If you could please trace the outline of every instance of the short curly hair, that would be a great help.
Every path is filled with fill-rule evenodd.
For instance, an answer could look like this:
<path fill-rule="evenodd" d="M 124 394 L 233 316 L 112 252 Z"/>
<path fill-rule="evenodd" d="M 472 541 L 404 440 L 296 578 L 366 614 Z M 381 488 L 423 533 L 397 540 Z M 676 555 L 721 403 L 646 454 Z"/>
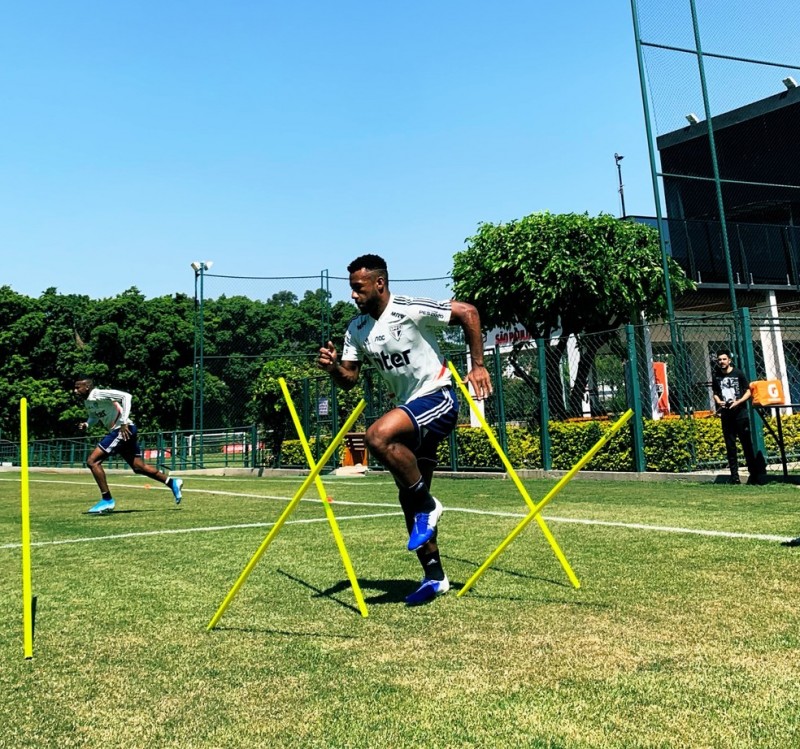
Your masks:
<path fill-rule="evenodd" d="M 388 270 L 386 262 L 383 258 L 375 254 L 366 254 L 358 257 L 351 262 L 347 267 L 348 273 L 353 273 L 359 270 L 364 269 L 370 271 L 381 271 L 388 282 Z"/>

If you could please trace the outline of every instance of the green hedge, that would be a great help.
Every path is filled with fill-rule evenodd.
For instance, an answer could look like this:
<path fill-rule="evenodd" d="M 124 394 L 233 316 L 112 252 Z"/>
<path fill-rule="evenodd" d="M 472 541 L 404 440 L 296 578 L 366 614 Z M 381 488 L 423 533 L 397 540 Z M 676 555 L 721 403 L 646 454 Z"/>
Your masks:
<path fill-rule="evenodd" d="M 284 440 L 282 444 L 279 465 L 281 467 L 307 467 L 307 463 L 300 440 L 297 439 L 293 440 Z M 325 451 L 330 443 L 331 438 L 326 435 L 321 435 L 319 442 L 319 457 Z M 311 437 L 308 441 L 313 456 L 317 458 L 316 447 L 317 441 L 315 437 Z M 341 464 L 343 454 L 344 446 L 339 447 L 339 460 Z"/>
<path fill-rule="evenodd" d="M 725 448 L 719 418 L 685 419 L 643 420 L 645 458 L 648 471 L 685 472 L 706 468 L 720 468 L 726 465 Z M 574 422 L 549 422 L 554 470 L 568 470 L 584 455 L 611 426 L 611 421 L 578 421 Z M 503 469 L 502 462 L 481 428 L 460 427 L 456 431 L 457 469 Z M 541 468 L 540 434 L 523 426 L 509 426 L 507 430 L 508 458 L 514 468 Z M 589 463 L 586 470 L 609 471 L 633 471 L 631 428 L 623 428 Z M 787 457 L 800 456 L 800 414 L 783 417 L 782 424 Z M 282 445 L 281 466 L 306 466 L 299 440 L 287 440 Z M 450 466 L 450 441 L 446 440 L 439 447 L 438 456 L 440 467 Z M 773 461 L 777 459 L 778 451 L 774 438 L 765 430 L 765 445 Z M 321 452 L 329 445 L 330 437 L 323 436 L 320 441 Z M 339 448 L 339 462 L 343 459 L 344 446 Z M 775 418 L 767 420 L 775 430 Z M 315 441 L 312 437 L 310 442 L 314 451 Z"/>

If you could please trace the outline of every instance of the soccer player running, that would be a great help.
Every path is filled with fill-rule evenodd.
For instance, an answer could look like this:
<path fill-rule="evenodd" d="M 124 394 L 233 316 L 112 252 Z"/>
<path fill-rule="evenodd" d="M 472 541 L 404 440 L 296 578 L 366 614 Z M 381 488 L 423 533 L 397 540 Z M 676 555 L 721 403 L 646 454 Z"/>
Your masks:
<path fill-rule="evenodd" d="M 115 502 L 110 492 L 102 463 L 111 455 L 120 455 L 129 465 L 135 473 L 145 475 L 168 486 L 172 491 L 176 504 L 180 504 L 182 498 L 181 487 L 184 481 L 179 478 L 169 478 L 162 472 L 143 461 L 142 452 L 137 440 L 137 428 L 130 418 L 132 398 L 130 394 L 119 390 L 95 388 L 91 377 L 81 377 L 75 383 L 73 392 L 79 398 L 84 400 L 88 416 L 87 421 L 79 424 L 79 429 L 84 430 L 99 421 L 109 432 L 100 441 L 87 460 L 87 464 L 101 492 L 101 499 L 88 510 L 89 514 L 105 514 L 115 509 Z"/>
<path fill-rule="evenodd" d="M 435 329 L 457 324 L 463 329 L 473 366 L 467 377 L 478 399 L 488 397 L 492 391 L 491 379 L 483 361 L 483 343 L 478 312 L 472 305 L 456 301 L 441 301 L 394 295 L 390 292 L 387 265 L 380 256 L 368 254 L 356 258 L 348 267 L 351 295 L 360 313 L 347 327 L 341 358 L 331 341 L 320 349 L 318 363 L 341 388 L 350 389 L 357 383 L 362 362 L 374 364 L 384 379 L 396 406 L 372 424 L 366 432 L 366 443 L 370 453 L 392 473 L 399 490 L 399 498 L 409 534 L 408 549 L 416 552 L 423 569 L 422 585 L 404 600 L 410 605 L 422 604 L 448 591 L 450 586 L 442 566 L 437 541 L 437 524 L 443 510 L 442 504 L 430 494 L 438 444 L 451 433 L 457 422 L 458 402 L 452 387 L 450 372 L 439 350 L 435 337 Z"/>

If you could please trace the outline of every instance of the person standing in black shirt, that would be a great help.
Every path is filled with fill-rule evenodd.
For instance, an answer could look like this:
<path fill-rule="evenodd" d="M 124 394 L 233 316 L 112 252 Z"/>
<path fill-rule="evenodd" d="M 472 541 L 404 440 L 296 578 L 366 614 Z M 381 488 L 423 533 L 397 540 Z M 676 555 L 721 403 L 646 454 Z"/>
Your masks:
<path fill-rule="evenodd" d="M 746 404 L 751 397 L 749 382 L 742 371 L 733 367 L 730 355 L 727 351 L 719 351 L 717 355 L 717 368 L 713 376 L 712 385 L 713 395 L 721 421 L 732 485 L 741 483 L 738 470 L 737 439 L 741 443 L 749 475 L 748 484 L 760 483 L 764 472 L 759 466 L 754 451 L 750 428 L 750 422 Z"/>

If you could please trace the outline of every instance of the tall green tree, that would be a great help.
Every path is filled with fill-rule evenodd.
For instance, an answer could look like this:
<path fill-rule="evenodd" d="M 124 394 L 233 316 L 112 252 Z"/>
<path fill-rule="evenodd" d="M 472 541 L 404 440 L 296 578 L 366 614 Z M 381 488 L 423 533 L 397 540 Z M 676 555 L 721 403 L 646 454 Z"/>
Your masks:
<path fill-rule="evenodd" d="M 481 223 L 475 235 L 467 239 L 467 248 L 454 256 L 453 276 L 455 296 L 478 306 L 484 327 L 524 325 L 530 333 L 546 340 L 558 335 L 558 341 L 547 349 L 548 381 L 561 382 L 560 368 L 569 336 L 575 336 L 581 353 L 580 363 L 565 406 L 566 412 L 578 414 L 597 350 L 620 324 L 634 321 L 640 312 L 652 320 L 666 313 L 665 286 L 657 232 L 646 225 L 617 219 L 606 213 L 593 218 L 586 214 L 553 214 L 543 211 L 503 224 Z M 669 270 L 672 291 L 676 295 L 694 287 L 678 265 L 670 259 Z"/>
<path fill-rule="evenodd" d="M 272 465 L 276 463 L 280 455 L 281 446 L 288 433 L 294 430 L 290 428 L 291 416 L 279 383 L 281 377 L 285 379 L 296 408 L 300 408 L 303 378 L 318 376 L 320 371 L 311 360 L 292 358 L 277 358 L 266 362 L 262 366 L 254 384 L 252 398 L 258 422 L 268 433 L 267 443 L 270 449 Z"/>

